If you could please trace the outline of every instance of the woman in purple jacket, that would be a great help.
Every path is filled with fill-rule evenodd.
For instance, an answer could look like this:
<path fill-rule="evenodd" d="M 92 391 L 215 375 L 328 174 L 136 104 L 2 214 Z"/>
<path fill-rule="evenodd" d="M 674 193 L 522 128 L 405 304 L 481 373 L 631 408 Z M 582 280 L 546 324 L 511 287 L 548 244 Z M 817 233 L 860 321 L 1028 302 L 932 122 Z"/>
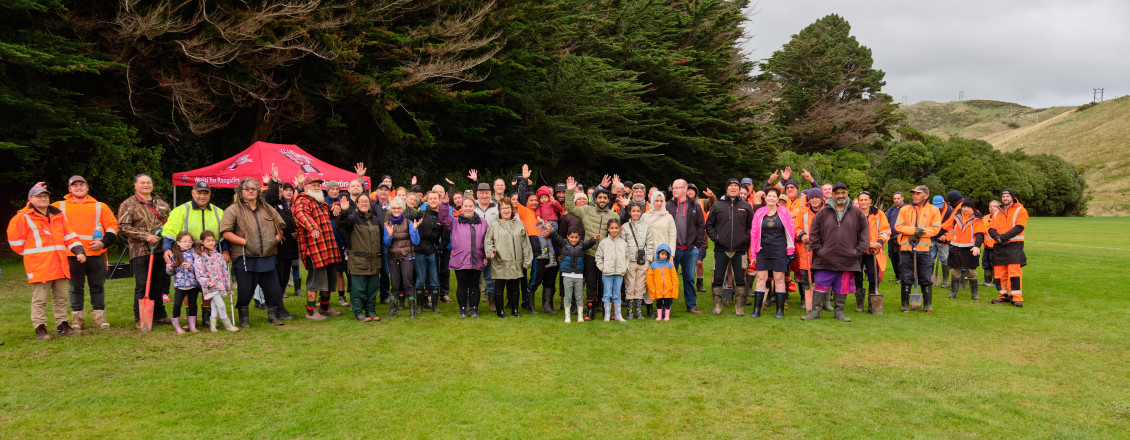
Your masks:
<path fill-rule="evenodd" d="M 757 280 L 756 289 L 754 294 L 755 308 L 751 317 L 759 317 L 762 302 L 767 290 L 768 273 L 772 270 L 775 289 L 776 318 L 783 318 L 786 291 L 785 275 L 788 271 L 789 262 L 794 258 L 793 222 L 790 213 L 786 207 L 778 205 L 780 190 L 775 187 L 769 187 L 764 197 L 765 205 L 756 211 L 752 221 L 750 254 L 755 258 Z"/>
<path fill-rule="evenodd" d="M 460 311 L 459 318 L 466 318 L 469 313 L 472 318 L 478 318 L 479 286 L 481 275 L 486 263 L 484 248 L 484 242 L 488 227 L 488 223 L 476 214 L 474 200 L 470 198 L 464 198 L 458 216 L 453 216 L 446 201 L 439 205 L 439 220 L 451 234 L 451 249 L 449 266 L 456 274 L 457 287 L 456 293 Z"/>

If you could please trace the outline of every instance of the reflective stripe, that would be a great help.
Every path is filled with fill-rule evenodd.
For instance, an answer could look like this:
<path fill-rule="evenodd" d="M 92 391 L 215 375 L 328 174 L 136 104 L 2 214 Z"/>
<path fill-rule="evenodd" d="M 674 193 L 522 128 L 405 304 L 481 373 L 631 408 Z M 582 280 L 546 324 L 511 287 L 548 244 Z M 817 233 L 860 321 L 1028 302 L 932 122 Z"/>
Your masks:
<path fill-rule="evenodd" d="M 73 233 L 73 232 L 69 234 L 66 234 L 63 238 L 64 241 L 70 240 L 74 238 L 78 238 L 79 237 L 77 233 Z"/>
<path fill-rule="evenodd" d="M 1013 237 L 1013 240 L 1022 240 L 1024 239 L 1024 235 L 1020 235 Z"/>
<path fill-rule="evenodd" d="M 51 252 L 58 251 L 65 251 L 68 249 L 61 245 L 52 245 L 54 246 L 49 246 L 33 248 L 24 250 L 23 255 Z"/>
<path fill-rule="evenodd" d="M 110 228 L 112 229 L 108 229 L 104 232 L 108 234 L 109 233 L 117 234 L 119 232 L 115 229 L 114 229 Z"/>
<path fill-rule="evenodd" d="M 38 229 L 29 215 L 25 213 L 24 216 L 30 228 L 36 243 L 35 248 L 42 247 L 42 242 L 39 231 Z"/>
<path fill-rule="evenodd" d="M 961 248 L 970 248 L 974 246 L 974 244 L 970 243 L 967 244 L 951 243 L 951 246 Z"/>
<path fill-rule="evenodd" d="M 95 227 L 96 229 L 101 227 L 101 206 L 104 205 L 100 202 L 96 202 L 96 210 L 95 221 L 96 223 Z"/>
<path fill-rule="evenodd" d="M 93 241 L 94 237 L 90 235 L 77 235 L 77 237 L 81 240 Z"/>
<path fill-rule="evenodd" d="M 30 272 L 26 274 L 28 279 L 32 279 L 34 277 L 33 273 L 30 273 Z"/>
<path fill-rule="evenodd" d="M 1018 207 L 1016 210 L 1015 208 L 1012 218 L 1012 226 L 1015 228 L 1018 217 L 1020 210 Z M 1014 208 L 1017 205 L 1013 204 Z"/>
<path fill-rule="evenodd" d="M 939 222 L 934 222 L 936 223 L 931 223 L 930 226 L 933 227 L 937 226 L 940 227 L 941 225 L 941 223 Z"/>
<path fill-rule="evenodd" d="M 14 240 L 16 241 L 8 240 L 9 246 L 21 246 L 24 244 L 24 240 Z"/>

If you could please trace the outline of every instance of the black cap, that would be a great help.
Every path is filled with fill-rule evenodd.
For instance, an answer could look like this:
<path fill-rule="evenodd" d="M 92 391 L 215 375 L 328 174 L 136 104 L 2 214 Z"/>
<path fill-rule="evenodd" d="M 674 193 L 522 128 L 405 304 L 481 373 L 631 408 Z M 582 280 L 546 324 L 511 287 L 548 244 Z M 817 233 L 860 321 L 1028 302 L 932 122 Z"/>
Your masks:
<path fill-rule="evenodd" d="M 384 188 L 391 190 L 392 189 L 390 185 L 387 183 L 382 181 L 382 182 L 378 184 L 377 189 Z"/>
<path fill-rule="evenodd" d="M 284 190 L 294 190 L 294 186 L 290 183 L 289 182 L 285 182 L 281 185 L 281 189 Z"/>
<path fill-rule="evenodd" d="M 563 192 L 567 191 L 567 185 L 563 183 L 559 183 L 555 185 L 554 193 L 555 192 Z"/>
<path fill-rule="evenodd" d="M 958 191 L 954 190 L 949 192 L 946 197 L 946 201 L 952 206 L 957 206 L 955 205 L 963 200 L 963 195 Z"/>
<path fill-rule="evenodd" d="M 838 189 L 843 189 L 847 190 L 848 186 L 843 182 L 836 182 L 833 187 L 833 191 L 834 191 Z"/>
<path fill-rule="evenodd" d="M 964 198 L 961 202 L 962 206 L 965 207 L 969 207 L 972 209 L 976 210 L 976 206 L 974 200 L 970 198 Z"/>
<path fill-rule="evenodd" d="M 411 192 L 416 193 L 422 193 L 424 192 L 421 186 L 417 184 L 418 185 L 412 185 L 411 190 Z"/>
<path fill-rule="evenodd" d="M 195 184 L 192 189 L 194 191 L 200 191 L 211 192 L 211 189 L 207 181 L 203 180 L 198 180 Z"/>
<path fill-rule="evenodd" d="M 797 180 L 793 179 L 789 179 L 784 182 L 784 186 L 787 187 L 788 185 L 792 185 L 799 188 L 799 184 Z"/>
<path fill-rule="evenodd" d="M 735 178 L 732 178 L 727 181 L 726 186 L 728 189 L 728 186 L 733 185 L 741 185 L 739 180 Z"/>

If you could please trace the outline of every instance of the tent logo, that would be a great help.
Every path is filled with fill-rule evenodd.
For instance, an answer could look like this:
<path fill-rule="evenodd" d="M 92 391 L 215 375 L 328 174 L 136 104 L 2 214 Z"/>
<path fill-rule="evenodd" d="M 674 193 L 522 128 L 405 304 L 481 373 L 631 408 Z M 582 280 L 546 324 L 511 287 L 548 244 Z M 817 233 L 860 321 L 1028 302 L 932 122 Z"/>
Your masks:
<path fill-rule="evenodd" d="M 240 165 L 252 162 L 249 155 L 240 155 L 233 161 L 234 162 L 225 169 L 229 170 L 233 170 L 240 166 Z"/>
<path fill-rule="evenodd" d="M 312 165 L 312 160 L 308 157 L 302 154 L 300 154 L 288 149 L 283 150 L 277 149 L 272 150 L 275 151 L 283 155 L 296 164 L 299 165 L 301 170 L 305 173 L 312 173 L 322 174 L 319 170 Z"/>

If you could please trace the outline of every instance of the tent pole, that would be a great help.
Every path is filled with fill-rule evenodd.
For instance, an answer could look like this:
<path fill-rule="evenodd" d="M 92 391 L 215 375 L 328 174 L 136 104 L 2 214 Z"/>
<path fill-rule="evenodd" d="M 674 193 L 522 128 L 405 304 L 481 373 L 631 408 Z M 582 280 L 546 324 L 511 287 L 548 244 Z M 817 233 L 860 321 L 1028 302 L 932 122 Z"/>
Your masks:
<path fill-rule="evenodd" d="M 172 195 L 173 205 L 171 206 L 177 206 L 176 199 L 176 187 L 175 182 L 172 188 Z"/>

